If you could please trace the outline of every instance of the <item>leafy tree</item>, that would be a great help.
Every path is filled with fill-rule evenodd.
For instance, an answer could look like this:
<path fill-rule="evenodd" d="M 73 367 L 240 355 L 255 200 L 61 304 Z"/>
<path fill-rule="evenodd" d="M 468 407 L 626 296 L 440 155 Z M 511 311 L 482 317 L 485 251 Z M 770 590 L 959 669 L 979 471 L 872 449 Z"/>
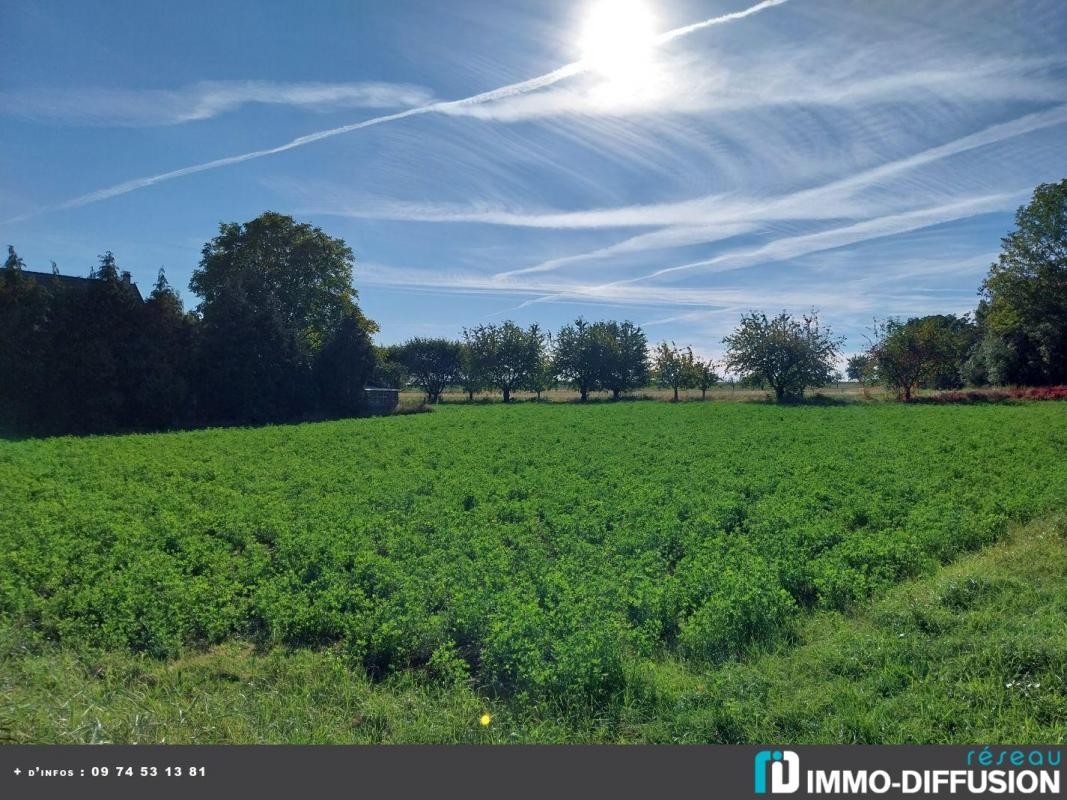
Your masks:
<path fill-rule="evenodd" d="M 330 237 L 318 228 L 270 211 L 245 224 L 221 224 L 218 235 L 204 246 L 200 263 L 189 286 L 202 300 L 198 309 L 203 321 L 200 349 L 204 405 L 214 419 L 257 422 L 294 419 L 315 409 L 314 388 L 317 383 L 331 414 L 354 414 L 364 387 L 348 385 L 358 376 L 370 377 L 355 366 L 346 366 L 335 383 L 312 371 L 312 364 L 325 363 L 318 357 L 326 342 L 335 341 L 335 350 L 362 359 L 364 341 L 353 332 L 353 324 L 369 336 L 378 328 L 360 313 L 351 283 L 354 259 L 351 249 L 340 239 Z"/>
<path fill-rule="evenodd" d="M 462 342 L 460 353 L 460 368 L 457 377 L 457 383 L 467 395 L 469 402 L 473 402 L 474 394 L 482 390 L 485 386 L 484 376 L 479 372 L 480 367 L 468 343 Z"/>
<path fill-rule="evenodd" d="M 644 333 L 641 328 L 628 321 L 620 323 L 612 321 L 594 324 L 593 338 L 600 342 L 599 353 L 602 360 L 599 371 L 599 384 L 612 392 L 612 399 L 617 400 L 622 392 L 632 390 L 647 385 L 649 378 L 649 367 L 647 341 Z"/>
<path fill-rule="evenodd" d="M 131 415 L 137 426 L 157 429 L 179 425 L 192 419 L 193 385 L 194 320 L 184 313 L 181 297 L 168 283 L 164 270 L 160 269 L 152 292 L 142 308 L 138 335 L 131 345 L 134 349 L 135 369 L 138 378 L 134 391 Z"/>
<path fill-rule="evenodd" d="M 49 294 L 46 289 L 23 275 L 24 263 L 13 247 L 9 245 L 7 258 L 0 272 L 0 426 L 18 430 L 29 428 L 48 392 L 47 381 L 49 367 L 44 339 L 49 318 Z"/>
<path fill-rule="evenodd" d="M 989 305 L 984 301 L 980 301 L 977 312 L 979 329 L 983 332 L 961 372 L 966 382 L 977 386 L 990 385 L 1040 385 L 1048 381 L 1046 365 L 1038 345 L 1022 328 L 998 333 L 987 328 L 983 322 L 983 316 Z"/>
<path fill-rule="evenodd" d="M 899 397 L 905 401 L 910 401 L 915 390 L 928 372 L 930 359 L 930 343 L 924 340 L 922 331 L 918 326 L 891 319 L 875 325 L 875 340 L 869 352 L 880 378 L 886 386 L 896 391 Z"/>
<path fill-rule="evenodd" d="M 437 339 L 429 339 L 416 337 L 408 341 L 397 350 L 396 358 L 406 369 L 413 383 L 421 388 L 426 394 L 428 403 L 438 403 L 445 388 L 455 382 L 460 371 L 461 346 L 459 342 L 441 338 Z"/>
<path fill-rule="evenodd" d="M 120 272 L 113 254 L 109 251 L 99 257 L 99 264 L 89 273 L 98 280 L 91 281 L 85 291 L 65 290 L 54 292 L 53 309 L 55 324 L 51 325 L 48 360 L 51 365 L 55 419 L 60 429 L 81 432 L 100 432 L 137 424 L 138 412 L 135 399 L 141 380 L 136 343 L 140 335 L 142 304 L 129 282 L 129 274 Z"/>
<path fill-rule="evenodd" d="M 558 384 L 555 368 L 555 363 L 551 347 L 550 335 L 546 335 L 545 339 L 546 343 L 542 350 L 538 366 L 530 375 L 525 388 L 535 393 L 538 400 L 540 400 L 543 392 L 553 388 Z"/>
<path fill-rule="evenodd" d="M 3 275 L 5 283 L 14 281 L 21 277 L 21 274 L 25 267 L 25 262 L 17 253 L 13 245 L 8 245 L 8 255 L 3 266 L 4 271 Z"/>
<path fill-rule="evenodd" d="M 716 371 L 714 362 L 710 359 L 706 360 L 698 358 L 694 360 L 694 385 L 701 390 L 701 394 L 702 400 L 706 399 L 706 394 L 707 390 L 721 381 L 721 378 Z"/>
<path fill-rule="evenodd" d="M 375 368 L 375 350 L 363 320 L 355 313 L 348 313 L 330 335 L 316 356 L 313 368 L 321 406 L 324 412 L 331 417 L 357 416 L 365 411 L 365 387 Z"/>
<path fill-rule="evenodd" d="M 505 403 L 510 402 L 512 392 L 528 385 L 531 375 L 540 368 L 545 338 L 538 325 L 532 324 L 526 331 L 509 320 L 500 325 L 484 324 L 464 332 L 464 338 L 470 350 L 474 369 L 483 378 L 486 385 L 501 390 Z"/>
<path fill-rule="evenodd" d="M 1002 239 L 1001 252 L 981 287 L 984 303 L 979 312 L 979 320 L 988 336 L 999 338 L 999 343 L 985 345 L 986 358 L 997 357 L 985 367 L 996 376 L 996 383 L 1067 383 L 1067 178 L 1057 183 L 1041 184 L 1035 190 L 1029 204 L 1018 209 L 1015 219 L 1016 229 Z"/>
<path fill-rule="evenodd" d="M 407 370 L 398 360 L 400 345 L 387 346 L 375 347 L 375 366 L 368 385 L 402 390 L 410 384 L 410 376 Z"/>
<path fill-rule="evenodd" d="M 875 325 L 876 338 L 868 354 L 881 380 L 906 401 L 910 401 L 916 387 L 941 388 L 957 388 L 962 385 L 962 372 L 967 356 L 974 344 L 977 329 L 968 318 L 951 315 L 933 315 L 905 321 L 891 320 Z"/>
<path fill-rule="evenodd" d="M 765 314 L 752 312 L 744 316 L 735 332 L 723 340 L 727 347 L 726 368 L 742 377 L 756 379 L 769 385 L 774 392 L 777 403 L 801 400 L 805 389 L 822 386 L 831 381 L 835 373 L 836 362 L 843 340 L 834 337 L 830 329 L 820 325 L 817 314 L 813 313 L 798 320 L 785 312 L 769 319 Z"/>
<path fill-rule="evenodd" d="M 118 282 L 121 278 L 113 252 L 109 250 L 99 257 L 99 264 L 90 270 L 90 277 L 101 281 L 110 282 Z"/>
<path fill-rule="evenodd" d="M 600 388 L 605 358 L 604 350 L 606 343 L 603 336 L 598 336 L 596 327 L 579 317 L 574 323 L 563 326 L 555 337 L 554 370 L 561 380 L 579 391 L 581 401 L 586 401 L 590 392 Z"/>
<path fill-rule="evenodd" d="M 874 359 L 867 353 L 860 353 L 847 358 L 846 374 L 849 380 L 860 382 L 862 384 L 873 379 L 876 372 L 876 365 Z"/>
<path fill-rule="evenodd" d="M 375 333 L 378 327 L 361 315 L 356 305 L 357 294 L 352 287 L 354 255 L 343 239 L 330 237 L 320 229 L 274 212 L 267 212 L 245 224 L 227 223 L 220 225 L 218 235 L 204 245 L 200 263 L 190 282 L 190 289 L 201 298 L 200 312 L 206 315 L 211 306 L 235 287 L 240 287 L 244 302 L 261 311 L 278 315 L 281 326 L 297 332 L 310 352 L 315 352 L 344 319 L 355 319 L 369 333 Z"/>
<path fill-rule="evenodd" d="M 961 316 L 949 314 L 923 317 L 924 323 L 930 331 L 928 335 L 938 343 L 936 360 L 931 366 L 930 374 L 923 382 L 923 387 L 939 389 L 953 389 L 962 388 L 964 384 L 963 369 L 978 341 L 980 333 L 978 327 L 968 315 Z"/>
<path fill-rule="evenodd" d="M 673 402 L 679 402 L 679 390 L 691 388 L 694 384 L 696 375 L 694 358 L 691 348 L 680 349 L 673 343 L 661 342 L 654 351 L 654 375 L 659 386 L 673 389 Z"/>
<path fill-rule="evenodd" d="M 206 421 L 229 424 L 275 422 L 295 419 L 313 408 L 311 358 L 302 331 L 287 324 L 288 315 L 263 300 L 253 301 L 237 278 L 231 285 L 218 291 L 210 304 L 204 303 L 198 350 L 200 407 Z"/>
<path fill-rule="evenodd" d="M 870 386 L 877 381 L 877 367 L 876 360 L 868 353 L 857 353 L 847 359 L 846 374 L 849 379 L 858 382 L 861 386 L 865 397 L 870 397 Z"/>

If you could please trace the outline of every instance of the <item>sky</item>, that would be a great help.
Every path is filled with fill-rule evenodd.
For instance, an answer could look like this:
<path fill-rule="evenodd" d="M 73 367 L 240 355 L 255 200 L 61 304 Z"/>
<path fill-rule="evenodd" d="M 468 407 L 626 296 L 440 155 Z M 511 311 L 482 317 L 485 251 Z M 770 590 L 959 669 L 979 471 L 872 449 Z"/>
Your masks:
<path fill-rule="evenodd" d="M 1060 0 L 871 3 L 867 0 L 515 0 L 250 2 L 0 1 L 0 244 L 14 244 L 30 268 L 84 276 L 106 249 L 147 290 L 162 266 L 189 308 L 198 301 L 186 288 L 203 246 L 222 222 L 246 221 L 269 209 L 315 224 L 353 247 L 359 304 L 380 326 L 383 345 L 416 336 L 459 336 L 464 327 L 509 319 L 555 329 L 574 318 L 633 320 L 655 341 L 672 340 L 710 358 L 722 356 L 722 341 L 745 311 L 805 313 L 813 309 L 858 352 L 875 319 L 968 311 L 1017 209 L 1037 184 L 1067 178 L 1067 4 Z"/>

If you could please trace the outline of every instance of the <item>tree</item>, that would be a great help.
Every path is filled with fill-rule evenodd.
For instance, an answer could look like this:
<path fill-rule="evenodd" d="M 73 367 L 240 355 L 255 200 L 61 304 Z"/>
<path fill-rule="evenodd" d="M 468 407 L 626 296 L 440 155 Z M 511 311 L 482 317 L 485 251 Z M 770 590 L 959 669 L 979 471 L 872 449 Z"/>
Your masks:
<path fill-rule="evenodd" d="M 464 329 L 464 338 L 471 352 L 472 363 L 476 372 L 483 378 L 486 385 L 502 391 L 504 402 L 510 402 L 512 392 L 527 385 L 532 374 L 540 367 L 544 344 L 544 337 L 538 325 L 532 324 L 526 331 L 509 320 L 500 325 L 484 324 L 470 330 Z"/>
<path fill-rule="evenodd" d="M 473 402 L 474 394 L 482 390 L 485 385 L 485 379 L 479 371 L 480 366 L 476 360 L 469 344 L 465 342 L 461 344 L 460 359 L 460 367 L 457 382 L 467 395 L 469 402 Z"/>
<path fill-rule="evenodd" d="M 537 368 L 531 373 L 525 388 L 535 393 L 537 400 L 541 400 L 541 396 L 543 392 L 553 388 L 559 383 L 556 375 L 554 358 L 551 349 L 551 335 L 545 335 L 545 345 L 542 350 Z"/>
<path fill-rule="evenodd" d="M 461 344 L 457 342 L 441 338 L 437 339 L 429 339 L 416 337 L 408 341 L 397 350 L 396 358 L 405 368 L 410 376 L 411 381 L 425 392 L 429 403 L 439 403 L 441 392 L 457 380 L 460 370 Z"/>
<path fill-rule="evenodd" d="M 84 291 L 60 289 L 54 292 L 53 311 L 56 323 L 50 326 L 49 355 L 56 419 L 61 429 L 82 432 L 102 432 L 135 425 L 137 421 L 136 397 L 141 380 L 136 343 L 140 335 L 143 308 L 140 299 L 129 283 L 129 273 L 120 272 L 113 254 L 108 250 L 89 274 L 95 278 Z"/>
<path fill-rule="evenodd" d="M 927 388 L 942 389 L 958 389 L 965 385 L 963 374 L 965 364 L 977 344 L 980 334 L 979 329 L 969 315 L 959 315 L 947 314 L 922 317 L 923 325 L 929 329 L 929 337 L 938 342 L 934 360 L 930 367 L 929 375 L 925 378 L 922 385 Z"/>
<path fill-rule="evenodd" d="M 727 345 L 726 368 L 742 377 L 756 379 L 769 385 L 774 392 L 777 403 L 801 400 L 805 389 L 822 386 L 831 381 L 836 369 L 836 363 L 843 340 L 833 336 L 829 327 L 821 327 L 816 312 L 797 320 L 785 311 L 771 319 L 761 313 L 751 312 L 744 316 L 735 332 L 722 341 Z"/>
<path fill-rule="evenodd" d="M 375 365 L 368 385 L 401 390 L 408 386 L 410 382 L 410 376 L 406 368 L 398 359 L 401 346 L 397 345 L 374 347 Z"/>
<path fill-rule="evenodd" d="M 695 378 L 694 383 L 696 387 L 701 389 L 701 394 L 702 400 L 706 400 L 706 393 L 709 388 L 719 383 L 721 379 L 716 371 L 714 362 L 710 359 L 706 360 L 698 358 L 694 362 L 694 372 Z"/>
<path fill-rule="evenodd" d="M 218 235 L 203 246 L 200 264 L 191 277 L 190 289 L 201 298 L 200 312 L 204 313 L 227 292 L 238 286 L 251 307 L 279 315 L 282 326 L 297 332 L 310 352 L 315 352 L 344 319 L 355 319 L 369 333 L 377 333 L 377 326 L 362 315 L 356 305 L 357 294 L 352 287 L 354 255 L 344 240 L 328 236 L 321 229 L 274 212 L 267 212 L 245 224 L 227 223 L 220 225 Z"/>
<path fill-rule="evenodd" d="M 1038 344 L 1022 329 L 1018 328 L 998 333 L 992 330 L 985 324 L 984 319 L 988 311 L 988 303 L 984 300 L 979 303 L 976 313 L 980 338 L 963 367 L 963 376 L 967 383 L 979 386 L 988 385 L 1039 385 L 1048 381 L 1046 365 Z"/>
<path fill-rule="evenodd" d="M 204 421 L 227 424 L 278 422 L 295 419 L 310 412 L 314 406 L 311 369 L 312 358 L 301 330 L 288 324 L 287 315 L 262 298 L 253 302 L 239 277 L 231 285 L 217 292 L 210 305 L 205 302 L 198 340 L 198 383 L 201 411 Z"/>
<path fill-rule="evenodd" d="M 886 386 L 896 391 L 900 399 L 910 402 L 914 391 L 921 381 L 927 366 L 928 354 L 920 332 L 917 326 L 909 326 L 903 322 L 891 319 L 884 322 L 875 324 L 875 340 L 870 349 L 869 354 L 876 367 L 879 376 Z"/>
<path fill-rule="evenodd" d="M 133 349 L 134 369 L 138 377 L 133 393 L 130 423 L 138 427 L 156 429 L 175 426 L 192 420 L 193 384 L 194 320 L 184 312 L 180 296 L 168 283 L 165 272 L 161 267 L 152 292 L 142 307 L 138 335 L 129 346 Z"/>
<path fill-rule="evenodd" d="M 868 353 L 858 353 L 848 358 L 846 370 L 846 374 L 849 379 L 857 382 L 861 385 L 865 397 L 870 397 L 869 386 L 877 380 L 877 368 L 875 359 Z"/>
<path fill-rule="evenodd" d="M 961 374 L 968 354 L 974 344 L 975 328 L 969 318 L 950 315 L 933 315 L 905 321 L 888 320 L 875 326 L 875 340 L 868 354 L 882 381 L 905 401 L 910 401 L 916 387 L 941 388 L 957 388 L 962 385 Z"/>
<path fill-rule="evenodd" d="M 4 283 L 13 282 L 21 277 L 21 274 L 25 267 L 25 262 L 17 253 L 13 245 L 8 245 L 8 255 L 3 266 L 4 272 Z"/>
<path fill-rule="evenodd" d="M 860 353 L 849 357 L 847 361 L 846 374 L 849 380 L 855 381 L 863 383 L 871 379 L 875 371 L 875 365 L 874 360 L 868 353 Z"/>
<path fill-rule="evenodd" d="M 603 370 L 605 342 L 603 336 L 597 336 L 597 328 L 579 317 L 573 324 L 563 326 L 555 337 L 554 370 L 561 380 L 578 390 L 582 402 L 586 401 L 590 392 L 599 389 Z"/>
<path fill-rule="evenodd" d="M 1018 209 L 1015 219 L 1016 229 L 1003 238 L 1001 252 L 981 287 L 985 307 L 980 307 L 979 318 L 987 337 L 995 337 L 1000 342 L 986 344 L 986 354 L 1000 356 L 995 363 L 986 367 L 997 373 L 998 383 L 1067 383 L 1067 178 L 1058 183 L 1042 184 L 1036 188 L 1029 204 Z"/>
<path fill-rule="evenodd" d="M 695 363 L 691 348 L 680 349 L 672 342 L 668 344 L 665 340 L 659 344 L 654 352 L 654 372 L 657 382 L 660 386 L 673 389 L 673 402 L 679 402 L 679 390 L 689 388 L 694 385 L 695 377 Z"/>
<path fill-rule="evenodd" d="M 50 299 L 48 290 L 21 274 L 25 265 L 13 246 L 9 246 L 7 258 L 0 272 L 0 426 L 18 430 L 29 429 L 46 399 L 49 365 L 46 360 L 46 334 L 50 313 Z"/>
<path fill-rule="evenodd" d="M 313 371 L 322 410 L 330 417 L 357 416 L 365 411 L 365 387 L 375 367 L 375 351 L 363 320 L 356 313 L 348 313 L 334 330 L 316 355 Z"/>
<path fill-rule="evenodd" d="M 599 355 L 602 360 L 599 371 L 599 384 L 612 392 L 612 399 L 617 400 L 622 392 L 632 390 L 647 385 L 649 378 L 649 370 L 647 340 L 641 328 L 628 321 L 621 323 L 610 321 L 594 325 L 593 338 L 600 342 Z"/>
<path fill-rule="evenodd" d="M 218 235 L 203 246 L 201 261 L 193 275 L 189 286 L 201 299 L 202 334 L 199 347 L 204 404 L 215 420 L 260 422 L 293 419 L 312 412 L 315 407 L 315 384 L 329 395 L 325 402 L 338 414 L 354 413 L 364 383 L 357 390 L 348 384 L 360 374 L 365 382 L 368 376 L 348 365 L 335 385 L 321 375 L 312 376 L 313 364 L 324 363 L 318 355 L 328 341 L 354 358 L 362 358 L 363 338 L 356 335 L 353 325 L 369 336 L 378 327 L 364 317 L 357 305 L 352 280 L 354 256 L 343 240 L 328 236 L 320 229 L 270 211 L 249 222 L 221 224 Z"/>

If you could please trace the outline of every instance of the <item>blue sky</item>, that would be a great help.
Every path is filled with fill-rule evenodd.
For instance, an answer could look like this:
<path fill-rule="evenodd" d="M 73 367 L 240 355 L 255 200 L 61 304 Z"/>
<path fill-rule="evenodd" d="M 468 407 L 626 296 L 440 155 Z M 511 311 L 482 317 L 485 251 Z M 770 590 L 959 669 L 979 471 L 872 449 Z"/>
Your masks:
<path fill-rule="evenodd" d="M 161 265 L 192 306 L 186 287 L 202 246 L 222 221 L 245 221 L 270 208 L 315 223 L 353 246 L 360 302 L 388 344 L 415 335 L 458 336 L 464 326 L 510 318 L 555 328 L 574 317 L 632 319 L 654 340 L 672 339 L 713 357 L 744 310 L 816 309 L 857 351 L 874 317 L 967 311 L 1017 208 L 1036 184 L 1067 177 L 1067 4 L 1050 2 L 868 2 L 772 0 L 741 16 L 756 0 L 608 0 L 607 12 L 595 2 L 416 2 L 52 2 L 4 0 L 0 40 L 0 239 L 15 245 L 31 267 L 84 275 L 106 248 L 147 287 Z"/>

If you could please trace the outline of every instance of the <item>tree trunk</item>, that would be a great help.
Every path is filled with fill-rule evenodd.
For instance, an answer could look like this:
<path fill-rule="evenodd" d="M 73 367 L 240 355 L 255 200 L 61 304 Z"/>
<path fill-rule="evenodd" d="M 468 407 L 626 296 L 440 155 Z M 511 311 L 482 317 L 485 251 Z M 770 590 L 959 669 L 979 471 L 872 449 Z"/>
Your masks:
<path fill-rule="evenodd" d="M 585 387 L 580 387 L 580 402 L 586 402 L 588 398 L 588 389 Z"/>
<path fill-rule="evenodd" d="M 704 387 L 701 388 L 702 394 L 702 400 L 706 400 L 706 393 L 707 389 Z"/>
<path fill-rule="evenodd" d="M 509 403 L 511 396 L 511 392 L 510 388 L 505 387 L 503 390 L 503 403 Z"/>
<path fill-rule="evenodd" d="M 674 393 L 673 398 L 673 402 L 678 402 L 679 400 L 679 389 L 677 386 L 673 387 Z"/>
<path fill-rule="evenodd" d="M 613 400 L 616 401 L 619 399 L 620 394 L 621 390 L 617 389 L 612 389 L 613 395 Z"/>
<path fill-rule="evenodd" d="M 468 390 L 468 398 L 469 402 L 473 402 L 474 391 L 470 390 L 469 392 Z"/>

